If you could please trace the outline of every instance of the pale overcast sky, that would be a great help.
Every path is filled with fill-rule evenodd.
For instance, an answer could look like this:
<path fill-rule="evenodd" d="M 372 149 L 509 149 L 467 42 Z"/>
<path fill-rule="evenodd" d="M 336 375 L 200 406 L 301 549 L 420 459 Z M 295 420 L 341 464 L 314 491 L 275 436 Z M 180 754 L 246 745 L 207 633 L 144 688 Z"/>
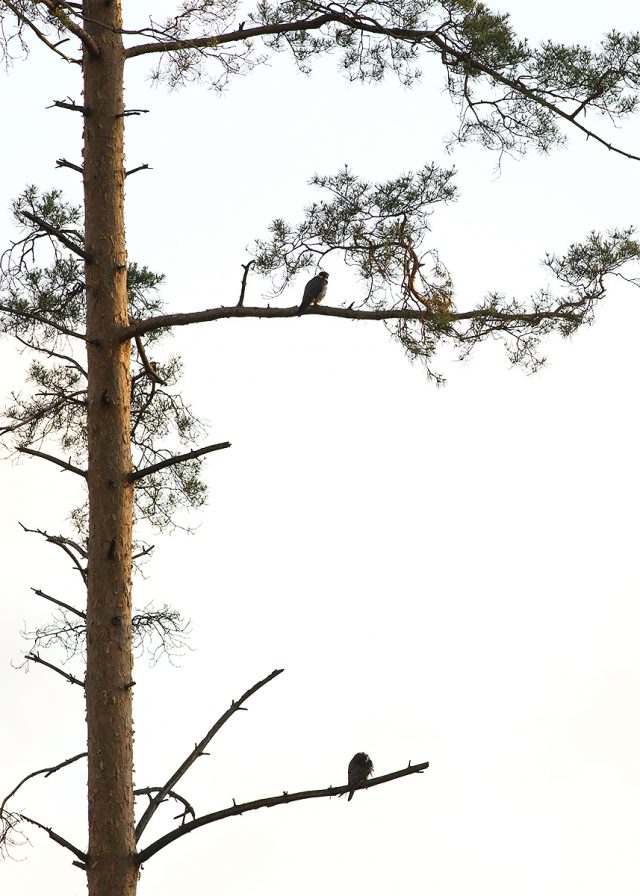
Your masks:
<path fill-rule="evenodd" d="M 161 785 L 231 701 L 277 666 L 287 670 L 229 722 L 179 788 L 201 814 L 261 796 L 345 783 L 347 763 L 356 750 L 369 752 L 379 774 L 429 759 L 430 770 L 345 799 L 322 800 L 263 810 L 203 828 L 157 855 L 143 871 L 140 894 L 327 894 L 489 896 L 637 896 L 640 889 L 639 577 L 637 559 L 639 475 L 637 338 L 640 294 L 633 286 L 614 282 L 592 328 L 547 346 L 548 366 L 534 377 L 510 368 L 497 342 L 482 347 L 465 363 L 439 359 L 449 385 L 437 390 L 380 325 L 320 319 L 226 321 L 176 331 L 166 350 L 181 352 L 185 362 L 184 395 L 210 424 L 211 441 L 230 440 L 233 447 L 207 460 L 208 505 L 187 519 L 196 533 L 155 537 L 156 553 L 134 585 L 135 605 L 170 603 L 192 620 L 192 650 L 172 665 L 135 667 L 136 787 Z M 277 215 L 295 220 L 315 194 L 306 182 L 313 173 L 333 174 L 345 163 L 367 178 L 385 179 L 432 161 L 457 165 L 460 200 L 434 213 L 432 238 L 453 274 L 459 308 L 472 306 L 490 289 L 526 296 L 547 281 L 539 259 L 596 229 L 637 224 L 640 168 L 571 132 L 565 150 L 505 161 L 498 177 L 495 156 L 478 148 L 443 150 L 456 115 L 443 93 L 442 69 L 433 59 L 417 87 L 348 85 L 328 58 L 304 79 L 284 55 L 233 84 L 222 97 L 195 85 L 175 93 L 151 87 L 145 60 L 128 63 L 127 103 L 151 112 L 127 121 L 127 164 L 153 167 L 127 181 L 129 257 L 167 275 L 163 293 L 169 310 L 189 310 L 236 302 L 247 249 Z M 1 463 L 3 564 L 0 649 L 5 731 L 2 741 L 2 793 L 27 773 L 82 751 L 85 739 L 82 693 L 41 667 L 15 672 L 22 646 L 18 630 L 47 618 L 31 586 L 80 604 L 82 590 L 61 553 L 19 530 L 18 522 L 57 531 L 77 498 L 75 481 L 41 461 Z M 57 157 L 80 163 L 79 117 L 46 108 L 55 99 L 81 96 L 76 71 L 38 49 L 0 78 L 4 127 L 0 215 L 1 245 L 13 237 L 9 203 L 29 182 L 79 195 L 79 178 L 54 166 Z M 500 4 L 522 36 L 596 44 L 603 32 L 638 28 L 637 3 L 511 0 Z M 31 842 L 0 867 L 3 892 L 69 896 L 85 892 L 84 878 L 66 852 L 31 830 Z M 84 769 L 80 765 L 25 787 L 18 807 L 85 848 Z M 328 303 L 349 305 L 359 294 L 347 271 L 331 256 Z M 3 392 L 19 387 L 24 359 L 7 339 L 0 343 Z M 638 119 L 615 131 L 618 144 L 640 152 Z M 146 843 L 175 825 L 172 805 L 157 815 Z M 249 283 L 248 304 L 262 302 L 257 281 Z M 298 302 L 304 278 L 282 300 Z"/>

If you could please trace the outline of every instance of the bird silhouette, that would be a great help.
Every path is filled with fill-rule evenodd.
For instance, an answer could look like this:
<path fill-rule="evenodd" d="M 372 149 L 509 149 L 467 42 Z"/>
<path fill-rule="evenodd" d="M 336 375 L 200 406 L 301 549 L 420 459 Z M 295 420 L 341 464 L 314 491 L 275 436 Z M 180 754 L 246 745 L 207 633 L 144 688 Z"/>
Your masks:
<path fill-rule="evenodd" d="M 373 773 L 374 767 L 371 758 L 365 752 L 358 752 L 353 757 L 349 763 L 348 770 L 348 784 L 350 789 L 348 801 L 352 799 L 355 790 L 364 784 L 369 776 Z"/>
<path fill-rule="evenodd" d="M 329 273 L 322 271 L 308 281 L 305 287 L 301 304 L 298 309 L 298 315 L 303 313 L 313 304 L 319 304 L 327 293 Z"/>

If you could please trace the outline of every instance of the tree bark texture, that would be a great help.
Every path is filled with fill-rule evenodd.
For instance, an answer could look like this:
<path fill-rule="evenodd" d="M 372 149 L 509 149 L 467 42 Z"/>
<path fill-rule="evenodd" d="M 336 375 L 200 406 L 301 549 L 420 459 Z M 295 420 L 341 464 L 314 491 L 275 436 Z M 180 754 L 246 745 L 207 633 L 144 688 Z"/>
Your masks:
<path fill-rule="evenodd" d="M 83 0 L 84 25 L 100 52 L 84 51 L 84 194 L 86 250 L 90 256 L 86 266 L 88 361 L 88 483 L 90 512 L 88 574 L 86 699 L 88 734 L 89 896 L 134 896 L 137 880 L 135 857 L 133 774 L 131 606 L 132 503 L 130 432 L 130 343 L 119 339 L 120 330 L 128 324 L 124 211 L 123 43 L 118 30 L 122 25 L 120 0 Z"/>

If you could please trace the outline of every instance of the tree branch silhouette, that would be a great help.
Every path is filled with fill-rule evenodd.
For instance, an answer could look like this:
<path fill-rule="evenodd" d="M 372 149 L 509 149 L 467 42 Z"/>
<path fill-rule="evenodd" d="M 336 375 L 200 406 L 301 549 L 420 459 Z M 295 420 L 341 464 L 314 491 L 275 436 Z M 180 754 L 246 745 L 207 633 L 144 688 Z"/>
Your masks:
<path fill-rule="evenodd" d="M 323 789 L 298 792 L 290 794 L 286 792 L 279 796 L 269 797 L 240 804 L 235 803 L 230 807 L 204 816 L 184 824 L 163 836 L 138 853 L 137 860 L 140 865 L 174 841 L 198 828 L 235 815 L 240 815 L 248 811 L 290 803 L 303 800 L 340 796 L 349 792 L 350 788 L 347 784 L 337 787 L 330 787 Z M 428 761 L 414 765 L 410 765 L 405 768 L 376 778 L 370 779 L 358 789 L 367 789 L 410 774 L 421 773 L 430 766 Z"/>

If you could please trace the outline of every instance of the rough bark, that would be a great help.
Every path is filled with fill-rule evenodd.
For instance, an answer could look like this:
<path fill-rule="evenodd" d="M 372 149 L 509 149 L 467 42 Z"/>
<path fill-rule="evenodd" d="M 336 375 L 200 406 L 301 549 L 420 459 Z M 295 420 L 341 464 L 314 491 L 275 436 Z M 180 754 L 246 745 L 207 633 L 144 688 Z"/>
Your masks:
<path fill-rule="evenodd" d="M 121 328 L 127 325 L 126 254 L 124 221 L 123 78 L 124 56 L 121 34 L 121 3 L 84 0 L 84 25 L 99 51 L 84 50 L 84 187 L 86 248 L 89 258 L 86 268 L 88 356 L 88 483 L 90 510 L 87 617 L 87 660 L 86 693 L 88 736 L 89 896 L 134 896 L 136 888 L 132 743 L 131 557 L 132 549 L 132 499 L 130 437 L 130 342 L 119 339 Z"/>

